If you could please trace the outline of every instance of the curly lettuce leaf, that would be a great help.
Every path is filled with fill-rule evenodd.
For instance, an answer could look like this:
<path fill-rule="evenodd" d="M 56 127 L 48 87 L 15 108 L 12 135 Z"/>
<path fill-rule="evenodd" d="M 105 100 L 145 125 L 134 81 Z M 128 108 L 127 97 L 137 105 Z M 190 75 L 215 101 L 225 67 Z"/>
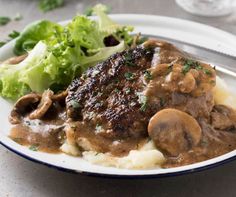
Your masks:
<path fill-rule="evenodd" d="M 58 29 L 62 29 L 63 28 L 59 25 L 55 23 L 45 20 L 39 20 L 41 21 L 37 21 L 29 25 L 25 28 L 17 39 L 14 47 L 14 53 L 17 55 L 21 55 L 32 49 L 40 40 L 45 40 L 49 39 L 53 36 L 54 36 L 56 30 Z"/>
<path fill-rule="evenodd" d="M 120 25 L 112 21 L 105 13 L 103 7 L 95 6 L 94 11 L 98 16 L 98 21 L 92 20 L 84 15 L 77 16 L 69 23 L 65 27 L 46 20 L 39 21 L 28 26 L 20 35 L 17 39 L 14 50 L 16 54 L 21 54 L 28 51 L 29 55 L 25 60 L 18 64 L 12 65 L 5 63 L 0 67 L 0 95 L 7 98 L 14 100 L 30 91 L 38 92 L 40 93 L 49 88 L 53 90 L 61 90 L 67 87 L 75 77 L 79 76 L 91 66 L 106 59 L 114 53 L 122 51 L 126 49 L 132 37 L 129 34 L 132 28 Z M 104 40 L 110 37 L 111 36 L 117 40 L 117 45 L 108 47 L 104 44 Z"/>
<path fill-rule="evenodd" d="M 90 66 L 96 64 L 96 63 L 104 60 L 105 59 L 106 59 L 112 55 L 118 52 L 120 52 L 126 49 L 125 42 L 123 41 L 118 44 L 118 45 L 110 47 L 106 47 L 99 49 L 99 52 L 92 56 L 91 56 L 84 58 L 81 59 L 81 63 L 83 66 L 83 70 L 85 70 Z"/>
<path fill-rule="evenodd" d="M 133 27 L 131 26 L 123 26 L 114 22 L 111 18 L 110 19 L 106 13 L 107 12 L 109 8 L 106 6 L 102 4 L 97 4 L 92 10 L 93 13 L 98 16 L 98 23 L 99 29 L 101 32 L 105 32 L 109 35 L 113 35 L 117 40 L 124 40 L 127 45 L 130 45 L 132 42 L 133 38 L 129 33 L 133 31 Z"/>
<path fill-rule="evenodd" d="M 40 65 L 42 61 L 45 57 L 47 52 L 46 49 L 46 45 L 41 42 L 39 42 L 37 46 L 31 51 L 26 59 L 18 64 L 14 64 L 14 65 L 7 63 L 3 63 L 0 68 L 0 92 L 1 96 L 13 99 L 13 100 L 18 98 L 31 91 L 31 90 L 40 92 L 44 89 L 43 84 L 47 83 L 49 78 L 44 76 L 43 72 L 38 70 L 36 72 L 35 68 L 40 67 Z M 31 73 L 31 79 L 29 79 L 27 75 L 29 75 L 27 74 Z"/>
<path fill-rule="evenodd" d="M 115 22 L 110 18 L 108 16 L 106 13 L 107 9 L 108 9 L 107 6 L 106 6 L 102 4 L 98 4 L 92 9 L 94 14 L 98 16 L 98 26 L 100 31 L 102 32 L 106 32 L 108 34 L 112 34 L 116 32 L 116 31 L 122 27 L 122 25 L 120 25 Z"/>

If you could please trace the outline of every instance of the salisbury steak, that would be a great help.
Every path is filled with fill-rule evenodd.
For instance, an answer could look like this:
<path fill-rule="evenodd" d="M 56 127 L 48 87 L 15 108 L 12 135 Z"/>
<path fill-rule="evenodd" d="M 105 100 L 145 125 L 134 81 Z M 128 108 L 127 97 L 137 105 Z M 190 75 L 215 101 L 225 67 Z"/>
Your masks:
<path fill-rule="evenodd" d="M 205 68 L 196 63 L 189 63 L 189 74 L 184 74 L 183 69 L 187 56 L 169 43 L 150 40 L 140 46 L 115 54 L 105 61 L 87 70 L 81 77 L 74 80 L 68 89 L 68 95 L 66 99 L 67 115 L 73 125 L 74 131 L 67 132 L 68 139 L 74 139 L 85 138 L 91 144 L 96 145 L 95 150 L 103 152 L 111 151 L 111 144 L 121 144 L 124 142 L 138 145 L 141 140 L 145 139 L 148 135 L 147 128 L 150 118 L 158 111 L 164 108 L 171 107 L 175 107 L 180 108 L 186 104 L 186 99 L 195 104 L 195 108 L 201 108 L 201 106 L 206 106 L 207 112 L 211 111 L 212 106 L 202 104 L 209 102 L 207 98 L 213 98 L 205 95 L 206 92 L 195 95 L 186 94 L 186 91 L 193 91 L 183 88 L 190 85 L 184 81 L 193 71 L 198 72 L 196 79 L 203 75 L 203 70 L 199 71 L 195 70 L 196 64 L 200 67 Z M 201 82 L 196 81 L 193 90 L 197 90 L 199 85 L 203 81 L 201 78 Z M 202 97 L 201 103 L 194 103 L 195 97 Z M 174 79 L 169 83 L 168 75 L 173 73 Z M 125 146 L 123 143 L 121 152 L 124 152 Z M 186 109 L 187 113 L 193 114 Z M 179 83 L 180 87 L 177 87 Z"/>

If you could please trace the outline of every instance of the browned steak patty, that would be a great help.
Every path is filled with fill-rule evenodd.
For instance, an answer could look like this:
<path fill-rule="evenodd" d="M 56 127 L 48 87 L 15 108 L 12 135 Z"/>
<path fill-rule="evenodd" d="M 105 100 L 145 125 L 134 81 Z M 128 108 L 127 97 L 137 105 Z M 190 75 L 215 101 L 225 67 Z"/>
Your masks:
<path fill-rule="evenodd" d="M 90 69 L 79 78 L 75 79 L 69 87 L 68 92 L 68 96 L 66 100 L 68 116 L 75 120 L 79 120 L 89 124 L 91 128 L 93 127 L 94 131 L 100 129 L 102 135 L 106 135 L 106 137 L 122 137 L 146 135 L 146 129 L 149 119 L 152 114 L 150 109 L 146 102 L 146 98 L 142 94 L 149 76 L 147 69 L 150 68 L 154 52 L 153 48 L 139 46 L 139 47 L 115 54 L 105 61 Z"/>

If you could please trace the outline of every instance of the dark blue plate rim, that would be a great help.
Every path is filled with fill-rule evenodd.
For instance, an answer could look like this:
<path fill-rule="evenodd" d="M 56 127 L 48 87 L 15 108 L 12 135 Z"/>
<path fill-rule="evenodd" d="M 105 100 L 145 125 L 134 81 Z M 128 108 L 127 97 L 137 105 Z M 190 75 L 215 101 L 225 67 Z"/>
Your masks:
<path fill-rule="evenodd" d="M 160 178 L 177 176 L 198 172 L 217 167 L 223 165 L 236 159 L 236 155 L 226 159 L 217 162 L 202 166 L 190 169 L 180 171 L 176 172 L 171 172 L 160 174 L 153 174 L 135 175 L 113 174 L 99 173 L 84 171 L 79 171 L 62 167 L 58 166 L 56 166 L 52 164 L 38 160 L 31 157 L 14 149 L 0 141 L 0 144 L 7 149 L 16 154 L 30 161 L 46 166 L 50 168 L 56 169 L 60 171 L 74 174 L 78 174 L 95 177 L 108 178 L 127 179 L 136 179 L 155 178 Z"/>

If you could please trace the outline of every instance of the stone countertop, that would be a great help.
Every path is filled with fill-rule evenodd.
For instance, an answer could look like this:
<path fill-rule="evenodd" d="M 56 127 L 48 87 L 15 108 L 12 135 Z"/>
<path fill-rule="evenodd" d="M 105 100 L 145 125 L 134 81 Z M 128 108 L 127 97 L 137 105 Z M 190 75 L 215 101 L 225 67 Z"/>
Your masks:
<path fill-rule="evenodd" d="M 155 179 L 139 179 L 135 180 L 102 178 L 66 173 L 31 162 L 9 151 L 0 145 L 0 196 L 3 197 L 7 196 L 12 197 L 29 197 L 34 196 L 38 197 L 65 196 L 103 196 L 149 196 L 147 197 L 156 196 L 163 197 L 167 196 L 194 197 L 200 196 L 215 197 L 228 196 L 226 197 L 236 196 L 236 189 L 235 185 L 236 179 L 236 161 L 234 161 L 210 170 L 180 176 Z M 45 14 L 39 11 L 37 7 L 37 1 L 31 0 L 0 0 L 0 15 L 14 17 L 19 12 L 24 18 L 19 21 L 14 21 L 3 27 L 0 27 L 0 40 L 4 40 L 12 30 L 16 30 L 21 31 L 26 24 L 39 19 L 47 19 L 55 21 L 60 21 L 72 18 L 75 14 L 80 12 L 88 6 L 96 4 L 97 0 L 67 0 L 65 6 Z M 211 18 L 195 16 L 187 13 L 177 6 L 173 0 L 102 0 L 101 3 L 104 3 L 112 7 L 112 13 L 132 13 L 161 15 L 175 17 L 191 20 L 211 25 L 232 33 L 236 34 L 236 12 L 229 16 Z"/>

